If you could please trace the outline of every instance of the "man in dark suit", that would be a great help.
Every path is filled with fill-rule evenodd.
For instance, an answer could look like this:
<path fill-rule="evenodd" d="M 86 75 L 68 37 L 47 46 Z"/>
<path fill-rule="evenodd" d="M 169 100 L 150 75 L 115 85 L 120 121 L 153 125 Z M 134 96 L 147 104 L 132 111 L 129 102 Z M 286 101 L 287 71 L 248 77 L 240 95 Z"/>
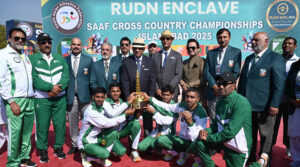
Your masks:
<path fill-rule="evenodd" d="M 153 96 L 154 96 L 156 88 L 156 70 L 155 63 L 153 59 L 147 56 L 143 55 L 143 53 L 145 49 L 145 44 L 143 39 L 141 38 L 135 38 L 132 45 L 133 49 L 133 54 L 135 55 L 128 56 L 130 57 L 124 59 L 123 62 L 121 69 L 122 90 L 126 98 L 129 97 L 130 93 L 136 91 L 136 79 L 137 71 L 139 71 L 139 74 L 141 91 Z M 144 136 L 148 136 L 152 130 L 153 127 L 152 116 L 151 114 L 143 113 L 143 118 Z"/>
<path fill-rule="evenodd" d="M 122 63 L 122 62 L 125 58 L 129 57 L 131 45 L 131 40 L 127 37 L 123 37 L 120 41 L 120 45 L 121 53 L 113 57 L 112 59 L 114 59 L 118 62 Z"/>
<path fill-rule="evenodd" d="M 90 88 L 89 83 L 90 73 L 93 62 L 92 58 L 88 56 L 81 54 L 82 50 L 82 41 L 78 38 L 73 38 L 71 42 L 71 49 L 72 53 L 65 58 L 69 68 L 69 77 L 70 79 L 68 84 L 67 93 L 67 108 L 70 134 L 71 138 L 72 146 L 68 152 L 69 155 L 77 151 L 76 147 L 76 143 L 79 133 L 78 127 L 79 121 L 79 114 L 81 111 L 81 116 L 83 116 L 83 113 L 88 105 L 90 101 Z"/>
<path fill-rule="evenodd" d="M 252 41 L 252 48 L 254 51 L 254 53 L 247 57 L 244 64 L 239 81 L 238 92 L 244 96 L 248 99 L 251 105 L 252 111 L 252 130 L 253 144 L 249 159 L 250 162 L 254 162 L 256 159 L 257 133 L 259 129 L 261 139 L 261 144 L 260 155 L 268 155 L 270 161 L 271 152 L 272 148 L 272 139 L 276 117 L 275 117 L 278 112 L 278 109 L 284 90 L 286 74 L 285 67 L 285 61 L 282 56 L 268 49 L 268 34 L 265 32 L 258 32 L 254 34 Z"/>
<path fill-rule="evenodd" d="M 92 67 L 91 75 L 90 80 L 90 84 L 92 89 L 99 87 L 105 88 L 108 92 L 110 83 L 115 82 L 119 83 L 120 80 L 119 71 L 121 65 L 122 64 L 114 59 L 111 59 L 112 51 L 112 45 L 108 42 L 104 42 L 101 47 L 102 60 L 101 58 L 101 60 L 94 63 Z"/>
<path fill-rule="evenodd" d="M 162 95 L 162 90 L 161 92 L 162 87 L 166 86 L 167 85 L 171 85 L 175 90 L 173 100 L 177 103 L 179 90 L 178 85 L 179 83 L 182 78 L 183 67 L 182 58 L 181 54 L 171 49 L 171 45 L 174 39 L 171 32 L 169 30 L 165 30 L 162 34 L 160 38 L 163 48 L 162 50 L 153 55 L 153 59 L 155 60 L 156 64 L 157 77 L 156 82 L 156 96 L 161 99 Z"/>
<path fill-rule="evenodd" d="M 215 119 L 215 110 L 216 104 L 219 98 L 216 95 L 218 91 L 218 87 L 216 83 L 216 76 L 221 74 L 225 72 L 229 72 L 233 74 L 236 79 L 237 79 L 240 73 L 241 63 L 241 50 L 233 47 L 229 45 L 230 37 L 231 39 L 231 34 L 229 30 L 224 28 L 219 30 L 218 31 L 216 35 L 219 46 L 219 47 L 212 50 L 208 51 L 206 59 L 206 62 L 204 72 L 205 77 L 208 83 L 207 100 L 208 98 L 208 110 L 209 108 L 208 114 L 211 119 Z"/>

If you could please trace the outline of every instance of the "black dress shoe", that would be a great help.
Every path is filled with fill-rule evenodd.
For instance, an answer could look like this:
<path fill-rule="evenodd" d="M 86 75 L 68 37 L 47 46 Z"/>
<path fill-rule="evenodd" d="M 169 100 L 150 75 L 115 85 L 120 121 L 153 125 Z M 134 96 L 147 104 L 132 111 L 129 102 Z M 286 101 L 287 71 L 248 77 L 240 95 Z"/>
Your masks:
<path fill-rule="evenodd" d="M 71 147 L 67 154 L 69 155 L 73 154 L 77 151 L 77 147 Z"/>

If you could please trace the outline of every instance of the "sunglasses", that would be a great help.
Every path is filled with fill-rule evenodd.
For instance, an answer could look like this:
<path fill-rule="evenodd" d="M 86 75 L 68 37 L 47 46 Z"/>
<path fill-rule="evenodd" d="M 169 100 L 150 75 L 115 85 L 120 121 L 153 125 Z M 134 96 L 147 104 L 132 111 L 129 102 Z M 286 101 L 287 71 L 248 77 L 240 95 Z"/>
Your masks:
<path fill-rule="evenodd" d="M 41 44 L 44 45 L 47 43 L 50 45 L 52 44 L 52 41 L 42 41 Z"/>
<path fill-rule="evenodd" d="M 197 48 L 193 46 L 194 47 L 187 47 L 188 52 L 191 48 L 193 51 Z"/>
<path fill-rule="evenodd" d="M 125 43 L 126 44 L 122 43 L 121 42 L 121 46 L 129 46 L 129 44 Z"/>
<path fill-rule="evenodd" d="M 217 82 L 217 85 L 219 86 L 223 85 L 221 86 L 225 87 L 229 85 L 235 83 L 233 82 Z"/>
<path fill-rule="evenodd" d="M 172 39 L 169 37 L 162 37 L 161 39 L 162 41 L 167 40 L 168 41 Z"/>
<path fill-rule="evenodd" d="M 26 38 L 22 37 L 13 37 L 14 41 L 19 41 L 21 38 L 21 40 L 23 43 L 26 42 Z"/>
<path fill-rule="evenodd" d="M 148 48 L 156 48 L 157 46 L 153 44 L 152 46 L 152 44 L 148 46 L 150 47 Z"/>

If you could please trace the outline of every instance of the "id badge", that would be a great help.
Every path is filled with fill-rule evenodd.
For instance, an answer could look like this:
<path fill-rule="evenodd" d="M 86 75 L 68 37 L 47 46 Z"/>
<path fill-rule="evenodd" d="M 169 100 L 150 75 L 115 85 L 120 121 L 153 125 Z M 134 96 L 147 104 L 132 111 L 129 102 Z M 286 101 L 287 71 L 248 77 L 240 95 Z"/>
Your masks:
<path fill-rule="evenodd" d="M 216 70 L 216 75 L 220 75 L 221 67 L 222 66 L 218 64 L 217 66 L 216 64 L 216 69 L 215 72 Z"/>

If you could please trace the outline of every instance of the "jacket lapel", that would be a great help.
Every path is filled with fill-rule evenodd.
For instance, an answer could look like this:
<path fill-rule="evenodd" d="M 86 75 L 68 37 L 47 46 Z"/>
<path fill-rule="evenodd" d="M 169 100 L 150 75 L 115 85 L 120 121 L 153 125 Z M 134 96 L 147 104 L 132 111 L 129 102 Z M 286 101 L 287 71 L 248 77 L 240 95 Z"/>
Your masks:
<path fill-rule="evenodd" d="M 70 73 L 74 76 L 74 75 L 71 62 L 71 56 L 70 54 L 67 58 L 66 56 L 66 61 L 68 65 Z"/>
<path fill-rule="evenodd" d="M 79 65 L 77 72 L 77 76 L 76 77 L 80 74 L 83 69 L 85 61 L 85 59 L 84 55 L 81 54 L 80 58 Z"/>
<path fill-rule="evenodd" d="M 266 51 L 261 57 L 255 64 L 252 64 L 253 67 L 251 67 L 251 71 L 253 71 L 257 69 L 265 60 L 266 58 L 267 60 L 267 55 L 269 54 L 270 50 L 266 50 Z M 254 58 L 254 53 L 253 56 Z M 253 61 L 253 58 L 252 59 Z"/>

